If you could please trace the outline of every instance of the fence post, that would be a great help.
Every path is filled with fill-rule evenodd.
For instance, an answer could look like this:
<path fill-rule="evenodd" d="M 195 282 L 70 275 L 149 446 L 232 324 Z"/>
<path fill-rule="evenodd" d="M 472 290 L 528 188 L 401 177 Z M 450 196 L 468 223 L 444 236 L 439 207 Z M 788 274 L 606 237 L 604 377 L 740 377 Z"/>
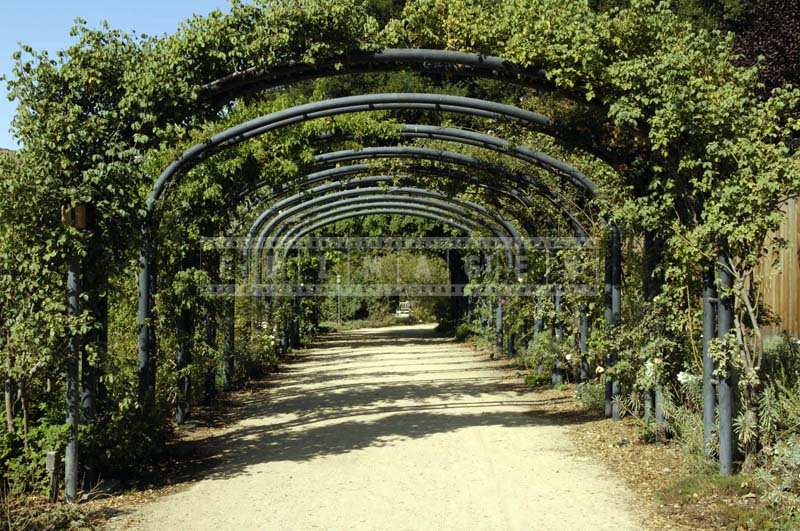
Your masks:
<path fill-rule="evenodd" d="M 54 503 L 58 501 L 60 481 L 60 469 L 61 465 L 60 454 L 54 451 L 48 451 L 46 454 L 46 469 L 49 481 L 48 492 L 49 502 Z"/>
<path fill-rule="evenodd" d="M 560 317 L 561 305 L 561 288 L 558 284 L 553 287 L 553 300 L 555 317 L 553 325 L 554 333 L 554 337 L 557 342 L 561 341 L 563 337 L 563 331 Z M 556 385 L 563 383 L 564 378 L 561 360 L 556 357 L 552 374 L 551 375 L 551 384 Z"/>
<path fill-rule="evenodd" d="M 716 421 L 716 392 L 714 382 L 714 362 L 710 355 L 709 349 L 711 339 L 716 336 L 716 301 L 715 272 L 713 266 L 704 273 L 703 279 L 704 283 L 703 291 L 703 401 L 704 448 L 706 456 L 710 457 L 714 451 L 711 446 L 713 441 Z"/>
<path fill-rule="evenodd" d="M 67 410 L 66 421 L 68 428 L 64 462 L 65 472 L 65 498 L 67 502 L 73 502 L 77 496 L 78 478 L 78 461 L 79 457 L 78 440 L 78 431 L 80 400 L 79 387 L 80 383 L 79 364 L 82 348 L 82 339 L 77 333 L 71 333 L 68 339 L 66 362 L 66 406 Z M 67 316 L 74 319 L 79 316 L 81 312 L 80 304 L 81 294 L 81 262 L 78 256 L 74 253 L 68 258 L 67 281 Z M 86 208 L 82 205 L 69 208 L 62 209 L 62 220 L 65 225 L 82 231 L 87 229 Z"/>
<path fill-rule="evenodd" d="M 734 448 L 732 419 L 733 419 L 733 389 L 731 372 L 732 368 L 729 364 L 725 369 L 726 375 L 718 380 L 719 452 L 719 469 L 721 475 L 733 475 L 733 456 Z M 718 338 L 725 338 L 732 327 L 733 319 L 733 297 L 730 291 L 733 286 L 733 277 L 729 264 L 729 259 L 726 255 L 722 255 L 719 260 L 719 281 L 718 326 Z"/>

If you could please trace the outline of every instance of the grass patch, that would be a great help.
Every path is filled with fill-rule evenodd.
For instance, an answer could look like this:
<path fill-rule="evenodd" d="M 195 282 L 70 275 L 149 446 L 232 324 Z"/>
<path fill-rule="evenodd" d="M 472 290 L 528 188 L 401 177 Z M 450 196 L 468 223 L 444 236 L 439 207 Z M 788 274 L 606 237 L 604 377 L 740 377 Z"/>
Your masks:
<path fill-rule="evenodd" d="M 722 476 L 710 469 L 680 474 L 678 478 L 657 491 L 657 500 L 664 506 L 672 508 L 675 515 L 680 514 L 683 521 L 702 522 L 710 526 L 731 529 L 759 530 L 764 529 L 796 529 L 799 522 L 790 515 L 785 513 L 778 508 L 771 507 L 763 502 L 762 494 L 756 486 L 752 478 L 744 474 L 729 476 Z"/>

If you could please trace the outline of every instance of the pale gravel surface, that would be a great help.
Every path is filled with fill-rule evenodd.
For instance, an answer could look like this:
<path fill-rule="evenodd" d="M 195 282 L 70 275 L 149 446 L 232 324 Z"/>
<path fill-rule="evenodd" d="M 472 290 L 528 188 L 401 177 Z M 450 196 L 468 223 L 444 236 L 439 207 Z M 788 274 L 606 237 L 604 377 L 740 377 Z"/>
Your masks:
<path fill-rule="evenodd" d="M 111 522 L 113 528 L 174 529 L 292 529 L 377 529 L 501 529 L 642 529 L 632 496 L 622 482 L 588 457 L 577 457 L 564 427 L 529 410 L 542 402 L 512 378 L 463 345 L 435 337 L 429 325 L 354 331 L 324 338 L 313 348 L 302 352 L 260 400 L 250 416 L 214 434 L 207 443 L 219 449 L 218 461 L 188 488 L 157 500 Z"/>

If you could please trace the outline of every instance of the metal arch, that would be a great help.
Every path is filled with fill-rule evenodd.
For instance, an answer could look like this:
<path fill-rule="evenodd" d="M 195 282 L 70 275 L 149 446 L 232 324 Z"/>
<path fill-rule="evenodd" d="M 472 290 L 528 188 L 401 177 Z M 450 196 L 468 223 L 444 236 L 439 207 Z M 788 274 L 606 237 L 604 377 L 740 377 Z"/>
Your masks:
<path fill-rule="evenodd" d="M 464 209 L 474 215 L 488 217 L 492 222 L 502 229 L 506 236 L 494 231 L 497 236 L 521 245 L 522 241 L 516 230 L 507 222 L 495 214 L 480 206 L 473 203 L 452 200 L 441 194 L 417 188 L 406 187 L 388 188 L 371 187 L 366 188 L 357 188 L 317 197 L 313 199 L 302 203 L 281 213 L 262 229 L 255 247 L 259 252 L 259 256 L 263 252 L 267 238 L 271 240 L 267 247 L 271 249 L 276 241 L 292 222 L 290 218 L 301 215 L 308 216 L 328 208 L 362 203 L 366 201 L 392 201 L 407 200 L 413 198 L 415 203 L 456 211 Z M 480 218 L 485 226 L 490 226 L 484 219 Z"/>
<path fill-rule="evenodd" d="M 527 147 L 514 144 L 503 139 L 477 132 L 456 128 L 425 125 L 401 124 L 400 135 L 409 138 L 426 138 L 451 142 L 479 147 L 503 154 L 524 162 L 536 164 L 537 152 Z M 484 171 L 491 171 L 533 187 L 544 195 L 559 209 L 568 212 L 562 203 L 564 198 L 559 201 L 554 192 L 537 179 L 522 175 L 512 174 L 509 170 L 489 161 L 480 161 Z M 315 164 L 322 164 L 328 162 L 324 158 L 331 153 L 314 157 Z M 568 214 L 573 225 L 579 224 L 572 214 Z M 581 225 L 579 235 L 586 235 L 586 229 Z M 467 157 L 475 161 L 480 160 L 455 152 L 448 152 Z M 244 193 L 248 193 L 252 188 Z"/>
<path fill-rule="evenodd" d="M 427 148 L 403 146 L 382 146 L 332 152 L 315 157 L 315 163 L 322 164 L 333 164 L 358 160 L 385 158 L 407 158 L 429 160 L 450 163 L 477 169 L 512 179 L 519 184 L 531 186 L 567 216 L 578 234 L 586 236 L 586 230 L 573 214 L 562 206 L 551 190 L 529 176 L 513 172 L 501 165 L 457 152 Z"/>
<path fill-rule="evenodd" d="M 366 52 L 350 52 L 312 64 L 307 63 L 282 65 L 264 69 L 252 68 L 227 75 L 198 87 L 197 92 L 202 101 L 228 100 L 263 90 L 307 80 L 340 75 L 399 70 L 416 70 L 421 72 L 440 71 L 447 68 L 468 78 L 480 77 L 504 81 L 557 94 L 575 102 L 585 108 L 597 110 L 604 116 L 608 113 L 601 105 L 586 101 L 585 95 L 558 86 L 549 79 L 546 71 L 519 65 L 496 56 L 447 50 L 408 48 L 386 48 L 381 50 Z M 597 137 L 596 133 L 590 136 L 573 134 L 568 137 L 556 134 L 560 141 L 585 150 L 612 164 L 617 164 L 619 154 L 612 154 L 596 143 Z"/>
<path fill-rule="evenodd" d="M 432 65 L 443 67 L 451 66 L 460 69 L 470 69 L 482 77 L 505 80 L 554 92 L 564 91 L 550 81 L 545 70 L 525 68 L 495 56 L 446 50 L 428 49 L 388 48 L 373 52 L 357 52 L 339 56 L 319 63 L 286 65 L 263 70 L 250 69 L 234 73 L 200 86 L 197 91 L 201 99 L 229 98 L 299 81 L 346 74 L 386 70 L 418 68 L 424 69 Z"/>
<path fill-rule="evenodd" d="M 406 138 L 424 138 L 444 141 L 484 148 L 529 163 L 541 166 L 538 159 L 541 153 L 529 147 L 517 144 L 501 138 L 467 129 L 423 124 L 399 124 L 399 136 Z M 547 189 L 540 181 L 537 185 Z"/>
<path fill-rule="evenodd" d="M 534 203 L 525 195 L 515 188 L 504 188 L 476 179 L 474 175 L 451 168 L 416 166 L 409 166 L 411 172 L 407 175 L 402 175 L 391 178 L 397 180 L 416 180 L 416 174 L 426 174 L 439 177 L 449 177 L 486 190 L 490 190 L 509 197 L 520 203 L 524 207 L 531 208 L 535 207 Z M 341 166 L 305 175 L 295 182 L 309 185 L 345 176 L 369 172 L 375 168 L 365 164 L 356 164 L 347 166 Z M 286 194 L 298 188 L 291 186 L 286 186 L 275 190 L 269 190 L 270 195 L 259 200 L 262 202 L 271 200 Z M 267 186 L 266 182 L 262 182 L 239 194 L 239 198 L 252 194 Z M 340 183 L 347 181 L 335 181 Z"/>
<path fill-rule="evenodd" d="M 253 240 L 261 227 L 272 214 L 276 210 L 292 202 L 290 198 L 275 203 L 268 209 L 261 213 L 253 223 L 248 231 L 244 247 L 244 262 L 247 267 L 250 257 L 249 253 Z M 371 167 L 367 165 L 352 165 L 354 166 L 339 167 L 308 175 L 304 180 L 304 184 L 310 184 L 334 178 L 340 175 L 344 176 L 371 171 Z M 535 208 L 535 206 L 526 195 L 518 193 L 515 189 L 508 190 L 496 187 L 479 181 L 471 182 L 471 184 L 507 195 L 517 201 L 526 208 Z M 454 174 L 465 181 L 470 181 L 474 177 L 463 172 L 432 167 L 428 168 L 416 168 L 413 173 L 429 173 L 434 175 L 450 177 Z M 368 178 L 393 183 L 399 180 L 414 180 L 412 175 L 402 175 L 397 177 L 387 176 L 372 176 Z M 326 186 L 326 189 L 333 189 L 349 185 L 355 181 L 335 181 Z M 265 200 L 269 200 L 282 194 L 278 193 L 270 196 Z M 317 187 L 316 192 L 323 191 L 322 187 Z M 300 193 L 309 193 L 309 189 Z"/>
<path fill-rule="evenodd" d="M 298 229 L 303 230 L 313 223 L 345 213 L 338 220 L 354 217 L 346 214 L 355 211 L 360 212 L 367 210 L 372 214 L 381 215 L 401 214 L 405 212 L 420 212 L 435 215 L 434 220 L 443 222 L 448 221 L 457 222 L 462 230 L 469 233 L 485 230 L 507 243 L 497 228 L 492 228 L 483 220 L 476 220 L 466 216 L 463 212 L 445 205 L 435 206 L 428 204 L 422 204 L 420 200 L 408 197 L 394 197 L 375 196 L 360 201 L 335 208 L 321 211 L 313 218 L 304 219 L 302 223 L 292 226 L 290 230 L 278 244 L 270 247 L 271 250 L 279 249 Z M 259 254 L 257 273 L 257 282 L 261 282 L 261 263 L 263 259 L 262 252 L 266 249 L 256 247 Z M 272 261 L 268 261 L 270 274 L 272 270 Z"/>
<path fill-rule="evenodd" d="M 215 153 L 267 132 L 318 118 L 358 112 L 392 109 L 425 109 L 501 119 L 506 118 L 523 123 L 532 129 L 554 136 L 548 128 L 553 125 L 552 121 L 541 114 L 500 103 L 472 98 L 439 94 L 389 93 L 351 96 L 304 104 L 268 114 L 229 128 L 212 136 L 206 141 L 188 148 L 165 169 L 156 181 L 146 201 L 147 217 L 152 215 L 159 199 L 174 177 Z M 597 187 L 587 176 L 569 164 L 542 153 L 532 151 L 539 165 L 548 170 L 568 177 L 577 186 L 592 196 L 596 194 Z"/>
<path fill-rule="evenodd" d="M 532 187 L 549 201 L 556 208 L 564 214 L 579 237 L 587 234 L 586 230 L 577 218 L 561 204 L 558 198 L 554 196 L 552 191 L 537 180 L 526 175 L 513 172 L 501 165 L 457 152 L 427 148 L 403 146 L 382 146 L 350 150 L 344 150 L 317 155 L 314 160 L 316 165 L 327 164 L 332 164 L 357 160 L 384 158 L 404 158 L 428 160 L 450 163 L 499 175 L 520 185 Z M 352 165 L 352 169 L 331 168 L 306 175 L 302 180 L 308 182 L 313 182 L 340 175 L 351 175 L 359 172 L 363 166 Z M 263 182 L 243 193 L 249 193 L 263 185 Z M 291 187 L 288 186 L 274 194 L 282 193 Z"/>
<path fill-rule="evenodd" d="M 138 356 L 139 392 L 140 401 L 149 403 L 154 391 L 154 381 L 152 377 L 152 364 L 155 334 L 152 319 L 152 303 L 155 268 L 152 260 L 156 245 L 152 233 L 155 210 L 168 185 L 179 175 L 215 153 L 272 130 L 318 118 L 356 112 L 385 109 L 423 109 L 468 114 L 485 117 L 509 118 L 527 125 L 533 129 L 555 136 L 552 130 L 552 122 L 542 115 L 512 106 L 465 97 L 428 94 L 373 94 L 332 99 L 293 107 L 272 113 L 232 127 L 210 137 L 207 141 L 191 146 L 169 164 L 157 179 L 145 202 L 145 214 L 142 226 L 142 245 L 139 260 L 137 319 L 138 331 Z M 590 195 L 594 195 L 597 188 L 590 179 L 570 165 L 544 154 L 539 159 L 543 167 L 567 176 Z"/>
<path fill-rule="evenodd" d="M 268 236 L 270 240 L 269 248 L 280 245 L 275 243 L 285 230 L 292 231 L 292 217 L 309 216 L 326 209 L 355 205 L 369 201 L 400 202 L 412 202 L 420 205 L 433 207 L 455 213 L 464 218 L 476 221 L 502 239 L 510 251 L 511 242 L 521 242 L 519 235 L 513 227 L 499 217 L 479 205 L 463 201 L 457 202 L 440 194 L 421 189 L 408 188 L 389 190 L 375 187 L 371 188 L 359 188 L 322 196 L 298 205 L 293 211 L 262 230 L 255 247 L 259 253 L 263 251 Z M 306 220 L 301 220 L 296 225 L 302 225 Z M 349 196 L 356 196 L 343 199 Z M 495 228 L 491 228 L 494 223 Z"/>
<path fill-rule="evenodd" d="M 353 207 L 349 209 L 344 209 L 340 212 L 335 214 L 329 212 L 326 216 L 319 217 L 313 225 L 302 230 L 285 248 L 285 257 L 300 239 L 311 232 L 337 222 L 356 217 L 372 215 L 401 215 L 429 219 L 458 229 L 467 234 L 472 233 L 483 227 L 472 222 L 461 220 L 457 220 L 458 216 L 453 216 L 449 213 L 442 213 L 434 209 L 419 207 L 410 204 L 402 207 L 378 208 L 373 206 Z"/>
<path fill-rule="evenodd" d="M 284 250 L 283 254 L 284 258 L 300 239 L 307 234 L 325 226 L 342 220 L 365 215 L 407 215 L 430 218 L 450 225 L 453 219 L 459 217 L 448 211 L 440 211 L 436 208 L 417 206 L 413 204 L 403 204 L 379 203 L 366 203 L 359 205 L 353 205 L 336 210 L 325 212 L 313 219 L 309 220 L 306 227 L 295 227 L 297 233 L 290 238 L 288 234 L 282 246 Z M 463 228 L 468 234 L 487 227 L 473 221 L 463 220 L 467 222 Z M 435 213 L 436 217 L 428 215 Z"/>
<path fill-rule="evenodd" d="M 261 230 L 255 247 L 261 249 L 266 238 L 274 227 L 284 219 L 295 215 L 315 205 L 333 201 L 340 198 L 381 191 L 386 195 L 409 193 L 443 200 L 469 208 L 491 218 L 494 222 L 503 227 L 510 236 L 517 241 L 522 242 L 515 228 L 503 219 L 487 209 L 477 204 L 449 197 L 445 194 L 416 187 L 402 187 L 392 186 L 385 188 L 356 188 L 331 194 L 321 195 L 322 193 L 341 188 L 357 187 L 361 185 L 385 182 L 390 183 L 394 182 L 394 178 L 390 176 L 371 176 L 366 178 L 351 181 L 330 183 L 306 190 L 276 203 L 264 211 L 252 225 L 245 242 L 244 257 L 245 264 L 249 262 L 251 245 L 256 232 Z M 317 196 L 300 203 L 306 196 Z M 291 208 L 283 210 L 286 206 Z"/>

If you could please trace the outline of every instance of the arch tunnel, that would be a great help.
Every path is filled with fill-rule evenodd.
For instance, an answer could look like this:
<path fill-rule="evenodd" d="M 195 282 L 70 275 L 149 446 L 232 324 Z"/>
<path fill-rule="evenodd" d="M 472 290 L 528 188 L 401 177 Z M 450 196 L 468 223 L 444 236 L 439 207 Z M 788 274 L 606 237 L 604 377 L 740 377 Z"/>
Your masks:
<path fill-rule="evenodd" d="M 244 181 L 230 200 L 230 210 L 242 209 L 251 217 L 242 255 L 242 270 L 258 282 L 266 265 L 267 276 L 279 272 L 302 238 L 344 220 L 374 215 L 422 217 L 469 235 L 488 235 L 503 243 L 506 262 L 513 262 L 542 228 L 567 227 L 566 235 L 586 242 L 593 225 L 608 226 L 605 275 L 600 285 L 608 326 L 620 323 L 621 243 L 618 228 L 597 215 L 593 202 L 600 191 L 593 180 L 568 161 L 502 135 L 502 128 L 475 125 L 485 120 L 512 126 L 605 161 L 610 168 L 620 168 L 625 162 L 607 152 L 594 134 L 577 134 L 550 118 L 524 108 L 483 98 L 426 93 L 373 93 L 298 104 L 238 123 L 183 151 L 160 173 L 146 201 L 139 261 L 138 290 L 138 400 L 144 412 L 151 407 L 155 387 L 156 325 L 154 306 L 162 218 L 169 205 L 171 189 L 180 187 L 186 176 L 206 162 L 266 135 L 279 135 L 310 122 L 378 112 L 404 115 L 393 132 L 393 141 L 319 152 L 300 164 L 300 171 L 279 185 L 269 179 Z M 409 69 L 425 73 L 459 64 L 459 75 L 489 78 L 542 90 L 554 90 L 542 73 L 511 65 L 496 58 L 452 52 L 424 50 L 389 50 L 338 62 L 344 71 L 331 72 L 331 65 L 305 65 L 268 72 L 249 72 L 222 79 L 198 88 L 199 96 L 211 102 L 231 102 L 267 89 L 276 90 L 304 80 L 320 79 L 332 74 Z M 499 348 L 504 348 L 503 300 L 494 294 L 470 297 L 474 307 L 482 307 L 489 316 L 480 320 L 480 330 L 487 333 L 493 325 Z M 226 304 L 223 346 L 226 378 L 235 370 L 234 303 L 229 299 Z M 459 128 L 452 123 L 412 123 L 404 113 L 413 112 L 469 118 L 469 126 Z M 614 398 L 620 391 L 611 382 L 606 391 L 607 414 L 619 418 Z M 180 341 L 177 357 L 179 370 L 191 360 L 191 341 Z M 587 307 L 580 316 L 580 345 L 585 350 L 590 320 Z M 479 191 L 479 199 L 460 197 L 465 186 Z M 178 337 L 188 337 L 189 325 L 179 318 Z M 225 257 L 222 269 L 234 271 L 235 257 Z M 456 191 L 429 184 L 437 179 L 449 182 Z M 349 139 L 334 134 L 323 140 L 344 143 Z M 559 304 L 559 291 L 551 288 L 550 298 Z M 403 167 L 385 172 L 385 165 L 396 163 Z M 230 237 L 232 227 L 216 227 Z M 291 336 L 291 320 L 281 324 Z M 534 332 L 542 330 L 542 322 L 531 326 Z M 237 284 L 249 284 L 249 278 L 239 278 Z M 183 379 L 178 388 L 186 389 L 188 383 Z M 525 213 L 538 212 L 535 220 Z"/>

